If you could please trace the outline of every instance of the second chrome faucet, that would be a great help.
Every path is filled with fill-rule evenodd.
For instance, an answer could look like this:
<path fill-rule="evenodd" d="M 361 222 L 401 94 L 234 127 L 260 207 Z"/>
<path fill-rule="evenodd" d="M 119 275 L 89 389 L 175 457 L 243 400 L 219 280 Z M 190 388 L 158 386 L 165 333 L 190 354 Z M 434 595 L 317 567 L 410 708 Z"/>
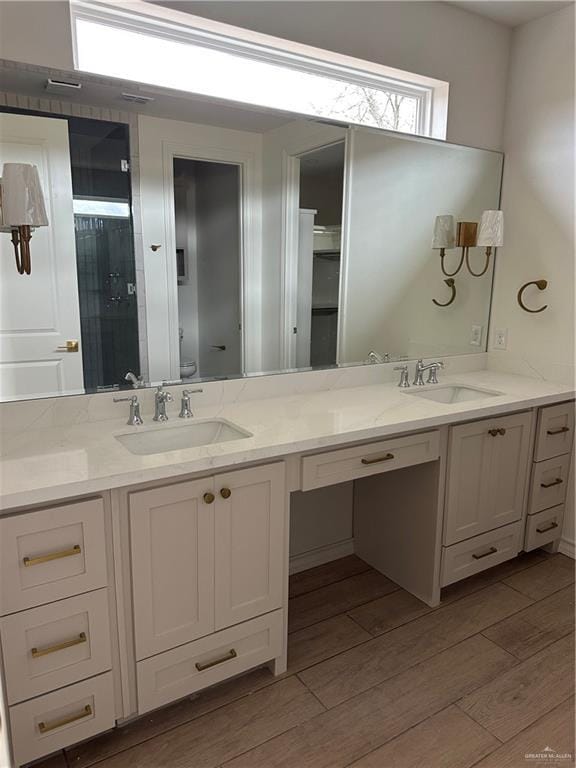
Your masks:
<path fill-rule="evenodd" d="M 412 384 L 419 387 L 424 385 L 423 373 L 427 370 L 429 371 L 426 384 L 438 384 L 437 371 L 445 365 L 440 361 L 424 365 L 422 358 L 416 362 L 415 371 L 415 376 Z M 393 369 L 401 371 L 400 379 L 398 386 L 402 388 L 406 388 L 410 386 L 408 364 L 403 365 L 397 366 Z"/>

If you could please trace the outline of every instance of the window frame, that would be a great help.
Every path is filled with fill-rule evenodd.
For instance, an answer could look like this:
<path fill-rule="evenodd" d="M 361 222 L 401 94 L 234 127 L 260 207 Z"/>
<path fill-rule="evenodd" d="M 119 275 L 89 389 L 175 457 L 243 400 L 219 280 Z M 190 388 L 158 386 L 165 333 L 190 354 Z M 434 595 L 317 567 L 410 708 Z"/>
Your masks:
<path fill-rule="evenodd" d="M 446 132 L 449 84 L 443 81 L 393 68 L 373 62 L 271 36 L 136 0 L 71 0 L 70 7 L 75 70 L 79 71 L 76 20 L 84 20 L 177 42 L 218 50 L 226 53 L 333 79 L 352 84 L 410 97 L 417 100 L 417 117 L 415 135 L 445 140 Z M 345 122 L 320 115 L 306 115 L 339 123 Z M 250 104 L 263 109 L 273 109 L 264 105 Z M 345 124 L 367 125 L 346 120 Z M 216 95 L 207 98 L 222 99 Z"/>

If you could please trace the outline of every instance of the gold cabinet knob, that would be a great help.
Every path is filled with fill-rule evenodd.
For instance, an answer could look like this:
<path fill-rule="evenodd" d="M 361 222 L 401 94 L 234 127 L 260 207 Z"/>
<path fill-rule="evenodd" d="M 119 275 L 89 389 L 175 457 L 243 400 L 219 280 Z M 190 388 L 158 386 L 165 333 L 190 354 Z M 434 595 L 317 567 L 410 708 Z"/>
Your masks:
<path fill-rule="evenodd" d="M 222 498 L 226 499 L 230 498 L 231 494 L 231 490 L 230 489 L 225 487 L 220 490 L 220 495 L 221 493 Z"/>
<path fill-rule="evenodd" d="M 203 499 L 206 504 L 211 504 L 214 502 L 215 498 L 214 494 L 210 492 L 208 492 L 204 494 Z"/>

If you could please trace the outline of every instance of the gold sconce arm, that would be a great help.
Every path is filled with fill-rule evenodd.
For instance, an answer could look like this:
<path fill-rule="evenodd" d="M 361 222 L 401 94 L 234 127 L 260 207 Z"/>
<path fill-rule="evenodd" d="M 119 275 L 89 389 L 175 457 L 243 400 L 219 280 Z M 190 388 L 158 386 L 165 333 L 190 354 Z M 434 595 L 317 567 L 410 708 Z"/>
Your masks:
<path fill-rule="evenodd" d="M 451 277 L 443 281 L 452 290 L 452 294 L 450 298 L 446 303 L 442 303 L 436 300 L 437 299 L 432 299 L 432 302 L 436 305 L 440 307 L 446 307 L 452 304 L 456 297 L 456 291 L 455 280 Z"/>
<path fill-rule="evenodd" d="M 441 265 L 441 269 L 443 274 L 450 278 L 454 276 L 459 272 L 462 267 L 464 261 L 465 253 L 464 249 L 462 249 L 462 253 L 457 267 L 455 271 L 449 272 L 445 269 L 444 264 L 444 260 L 446 255 L 443 247 L 440 251 Z"/>
<path fill-rule="evenodd" d="M 485 266 L 483 270 L 479 272 L 474 272 L 470 265 L 469 252 L 466 248 L 466 263 L 468 270 L 472 276 L 478 277 L 484 275 L 487 271 L 489 267 L 492 250 L 490 246 L 488 246 L 485 251 L 485 255 L 486 259 Z"/>
<path fill-rule="evenodd" d="M 523 297 L 524 292 L 529 286 L 534 285 L 541 291 L 546 289 L 548 285 L 547 279 L 540 279 L 535 281 L 530 281 L 521 286 L 518 292 L 517 297 L 518 303 L 523 310 L 529 313 L 539 313 L 545 310 L 549 305 L 545 305 L 537 309 L 531 309 L 524 304 Z"/>

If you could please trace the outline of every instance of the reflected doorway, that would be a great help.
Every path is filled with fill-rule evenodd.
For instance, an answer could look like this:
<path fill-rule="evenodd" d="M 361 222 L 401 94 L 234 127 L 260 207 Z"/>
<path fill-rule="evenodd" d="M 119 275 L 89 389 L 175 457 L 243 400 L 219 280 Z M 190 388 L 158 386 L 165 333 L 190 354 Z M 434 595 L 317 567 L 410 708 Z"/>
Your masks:
<path fill-rule="evenodd" d="M 241 168 L 238 164 L 182 158 L 173 158 L 174 182 L 175 232 L 178 295 L 178 319 L 180 346 L 180 375 L 183 381 L 196 378 L 221 377 L 240 374 L 243 369 L 241 307 Z"/>
<path fill-rule="evenodd" d="M 334 365 L 337 361 L 337 351 L 341 249 L 341 238 L 345 149 L 344 141 L 303 154 L 299 158 L 299 196 L 296 337 L 296 367 L 321 366 Z"/>

